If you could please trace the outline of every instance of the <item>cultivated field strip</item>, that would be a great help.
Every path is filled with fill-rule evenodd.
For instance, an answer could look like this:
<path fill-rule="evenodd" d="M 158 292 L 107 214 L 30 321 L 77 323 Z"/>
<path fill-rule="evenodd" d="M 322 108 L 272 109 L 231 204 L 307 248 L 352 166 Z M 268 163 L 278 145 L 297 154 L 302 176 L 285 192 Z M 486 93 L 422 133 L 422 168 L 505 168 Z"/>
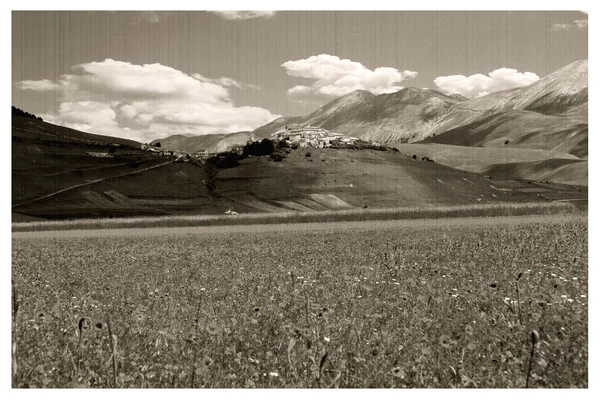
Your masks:
<path fill-rule="evenodd" d="M 427 229 L 460 227 L 465 225 L 480 226 L 500 226 L 569 221 L 575 220 L 585 222 L 588 216 L 579 216 L 558 214 L 556 215 L 535 215 L 500 217 L 475 217 L 430 219 L 402 220 L 341 221 L 337 222 L 317 222 L 282 224 L 224 225 L 218 226 L 176 227 L 136 228 L 126 228 L 104 229 L 100 230 L 88 229 L 49 231 L 25 231 L 12 233 L 13 239 L 69 238 L 88 237 L 120 237 L 124 236 L 135 237 L 178 235 L 241 233 L 253 234 L 271 232 L 335 231 L 376 229 L 380 230 L 405 228 L 418 229 Z"/>
<path fill-rule="evenodd" d="M 486 217 L 564 214 L 570 214 L 576 212 L 576 208 L 572 204 L 561 202 L 537 202 L 533 203 L 504 203 L 473 205 L 426 207 L 410 207 L 338 210 L 304 212 L 254 213 L 247 213 L 235 215 L 195 215 L 154 217 L 87 219 L 14 223 L 12 225 L 12 232 L 24 231 L 102 229 L 134 228 L 179 227 L 192 227 L 230 225 L 287 224 L 315 222 L 331 222 L 416 219 L 441 218 Z"/>

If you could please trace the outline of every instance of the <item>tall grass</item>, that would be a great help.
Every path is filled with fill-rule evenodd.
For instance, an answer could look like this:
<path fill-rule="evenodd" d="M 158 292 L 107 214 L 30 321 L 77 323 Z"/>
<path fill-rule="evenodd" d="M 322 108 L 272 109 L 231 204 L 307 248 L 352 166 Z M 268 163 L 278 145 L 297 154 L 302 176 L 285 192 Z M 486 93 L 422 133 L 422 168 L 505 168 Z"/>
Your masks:
<path fill-rule="evenodd" d="M 531 215 L 551 215 L 577 212 L 576 207 L 569 203 L 557 203 L 511 203 L 476 205 L 389 208 L 375 209 L 356 209 L 302 212 L 262 213 L 253 213 L 233 215 L 203 215 L 181 216 L 145 217 L 114 219 L 88 219 L 61 221 L 52 221 L 12 223 L 12 232 L 63 230 L 137 228 L 167 227 L 219 226 L 230 225 L 277 224 L 328 222 L 384 220 L 427 219 L 473 217 L 493 217 Z"/>

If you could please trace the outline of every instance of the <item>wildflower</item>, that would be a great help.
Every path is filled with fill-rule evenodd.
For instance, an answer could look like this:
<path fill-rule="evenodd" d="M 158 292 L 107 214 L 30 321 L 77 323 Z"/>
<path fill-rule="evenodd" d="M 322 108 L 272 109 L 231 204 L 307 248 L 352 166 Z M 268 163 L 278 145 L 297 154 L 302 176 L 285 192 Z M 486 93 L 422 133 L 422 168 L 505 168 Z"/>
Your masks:
<path fill-rule="evenodd" d="M 209 356 L 205 356 L 203 360 L 203 364 L 205 367 L 209 367 L 214 364 L 214 361 Z"/>
<path fill-rule="evenodd" d="M 445 348 L 450 348 L 449 337 L 448 335 L 444 334 L 440 336 L 439 341 L 440 345 Z"/>
<path fill-rule="evenodd" d="M 272 377 L 277 377 L 279 376 L 278 372 L 269 372 L 269 376 Z"/>
<path fill-rule="evenodd" d="M 580 295 L 580 297 L 585 298 L 586 296 L 587 295 L 584 294 Z"/>
<path fill-rule="evenodd" d="M 206 331 L 211 335 L 215 335 L 221 332 L 221 328 L 219 325 L 211 323 L 209 323 L 206 327 Z"/>
<path fill-rule="evenodd" d="M 326 337 L 324 337 L 324 339 L 326 342 L 330 342 L 330 338 Z"/>
<path fill-rule="evenodd" d="M 473 333 L 473 327 L 472 329 L 471 325 L 466 325 L 465 327 L 465 331 L 467 334 L 467 335 L 471 336 Z"/>
<path fill-rule="evenodd" d="M 391 371 L 393 376 L 398 378 L 403 379 L 405 375 L 405 372 L 403 368 L 401 367 L 396 366 Z"/>

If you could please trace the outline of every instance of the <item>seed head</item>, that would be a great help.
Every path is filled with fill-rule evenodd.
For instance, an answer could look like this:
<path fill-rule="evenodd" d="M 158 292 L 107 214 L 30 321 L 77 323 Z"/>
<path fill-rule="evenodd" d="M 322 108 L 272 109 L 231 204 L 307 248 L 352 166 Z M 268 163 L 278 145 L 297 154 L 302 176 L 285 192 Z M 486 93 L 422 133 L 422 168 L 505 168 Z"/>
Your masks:
<path fill-rule="evenodd" d="M 532 330 L 531 333 L 531 337 L 532 345 L 536 346 L 535 345 L 539 342 L 539 334 L 536 330 Z"/>

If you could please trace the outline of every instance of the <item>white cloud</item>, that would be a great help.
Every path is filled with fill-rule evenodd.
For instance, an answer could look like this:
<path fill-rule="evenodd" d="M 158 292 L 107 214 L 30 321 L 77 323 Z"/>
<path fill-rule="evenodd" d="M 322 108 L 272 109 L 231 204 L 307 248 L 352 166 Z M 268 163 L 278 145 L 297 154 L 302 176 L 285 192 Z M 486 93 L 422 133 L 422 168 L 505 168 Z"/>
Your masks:
<path fill-rule="evenodd" d="M 241 20 L 257 18 L 270 18 L 276 14 L 276 11 L 259 10 L 261 11 L 210 11 L 216 14 L 222 18 L 226 20 Z"/>
<path fill-rule="evenodd" d="M 540 79 L 537 74 L 529 72 L 521 73 L 515 69 L 505 68 L 501 68 L 490 72 L 487 76 L 482 74 L 475 74 L 468 77 L 462 75 L 442 76 L 438 77 L 433 81 L 436 85 L 443 93 L 450 94 L 457 93 L 469 98 L 478 97 L 500 91 L 528 85 L 534 83 Z"/>
<path fill-rule="evenodd" d="M 568 31 L 570 28 L 571 30 L 572 25 L 568 24 L 553 24 L 551 28 L 550 27 L 550 31 Z"/>
<path fill-rule="evenodd" d="M 572 29 L 583 29 L 587 27 L 588 25 L 588 21 L 587 19 L 585 20 L 578 20 L 572 21 L 575 23 L 573 24 L 553 24 L 551 28 L 548 30 L 556 32 L 563 31 L 568 31 Z"/>
<path fill-rule="evenodd" d="M 311 86 L 298 85 L 288 90 L 288 96 L 313 95 L 331 97 L 338 97 L 359 89 L 370 91 L 375 94 L 396 92 L 404 87 L 398 84 L 404 80 L 415 78 L 419 73 L 407 70 L 401 72 L 394 68 L 388 67 L 382 67 L 371 70 L 365 67 L 361 63 L 326 54 L 308 57 L 310 58 L 284 62 L 282 65 L 290 76 L 316 80 Z"/>
<path fill-rule="evenodd" d="M 56 83 L 51 80 L 18 82 L 17 86 L 23 90 L 56 90 L 61 101 L 57 109 L 44 114 L 44 120 L 93 133 L 125 137 L 145 142 L 176 133 L 195 135 L 211 133 L 225 133 L 254 129 L 279 117 L 262 108 L 249 106 L 237 107 L 230 98 L 229 91 L 231 87 L 243 89 L 255 87 L 225 76 L 214 80 L 198 74 L 189 75 L 173 68 L 159 64 L 149 64 L 139 65 L 108 59 L 101 62 L 92 62 L 74 66 L 72 74 L 63 75 Z"/>
<path fill-rule="evenodd" d="M 45 79 L 43 80 L 34 81 L 32 80 L 26 80 L 18 82 L 16 85 L 20 90 L 45 91 L 52 91 L 57 90 L 60 86 L 60 84 L 50 81 L 52 80 Z"/>
<path fill-rule="evenodd" d="M 193 77 L 201 81 L 201 82 L 205 82 L 217 84 L 221 86 L 228 87 L 235 87 L 239 89 L 250 89 L 259 90 L 261 86 L 253 84 L 247 84 L 236 80 L 232 78 L 225 77 L 221 77 L 216 79 L 213 79 L 205 77 L 200 74 L 194 74 Z"/>

